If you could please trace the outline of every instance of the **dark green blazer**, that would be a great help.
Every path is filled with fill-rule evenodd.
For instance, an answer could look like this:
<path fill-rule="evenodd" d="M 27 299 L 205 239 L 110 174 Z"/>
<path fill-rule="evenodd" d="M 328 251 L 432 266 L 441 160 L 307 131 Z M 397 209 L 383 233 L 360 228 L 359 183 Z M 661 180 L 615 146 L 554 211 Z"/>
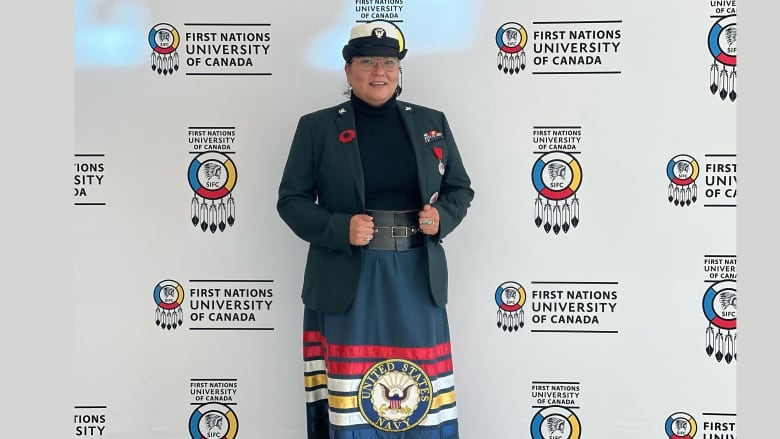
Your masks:
<path fill-rule="evenodd" d="M 361 270 L 362 248 L 349 244 L 349 225 L 352 215 L 365 212 L 364 179 L 358 145 L 359 136 L 350 140 L 349 130 L 355 131 L 355 120 L 351 102 L 347 102 L 302 116 L 299 120 L 279 187 L 277 209 L 281 217 L 297 236 L 310 243 L 304 275 L 302 297 L 305 305 L 319 312 L 340 313 L 347 309 L 354 298 Z M 437 208 L 440 216 L 439 234 L 425 237 L 424 247 L 428 262 L 430 291 L 436 304 L 443 308 L 447 302 L 447 265 L 442 240 L 462 221 L 473 198 L 474 192 L 446 118 L 440 111 L 404 102 L 397 101 L 399 112 L 414 149 L 421 197 Z M 445 171 L 441 176 L 434 147 L 440 147 Z"/>

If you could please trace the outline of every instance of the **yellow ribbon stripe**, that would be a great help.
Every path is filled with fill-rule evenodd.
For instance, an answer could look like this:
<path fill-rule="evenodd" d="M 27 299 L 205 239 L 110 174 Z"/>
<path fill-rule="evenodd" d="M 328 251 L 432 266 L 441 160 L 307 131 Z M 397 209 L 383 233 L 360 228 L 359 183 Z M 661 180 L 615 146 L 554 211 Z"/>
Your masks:
<path fill-rule="evenodd" d="M 329 395 L 328 400 L 331 407 L 339 409 L 354 409 L 358 408 L 357 396 L 339 396 Z M 432 401 L 431 410 L 435 410 L 442 406 L 450 404 L 456 401 L 456 395 L 454 390 L 436 396 Z"/>
<path fill-rule="evenodd" d="M 339 396 L 329 395 L 328 399 L 330 407 L 340 409 L 354 409 L 358 407 L 357 400 L 357 396 Z"/>
<path fill-rule="evenodd" d="M 432 403 L 431 410 L 436 409 L 444 405 L 450 404 L 456 401 L 456 395 L 454 389 L 452 391 L 438 395 L 434 398 Z"/>
<path fill-rule="evenodd" d="M 306 388 L 309 388 L 322 385 L 327 383 L 327 375 L 324 373 L 320 374 L 317 374 L 304 377 L 304 383 Z"/>

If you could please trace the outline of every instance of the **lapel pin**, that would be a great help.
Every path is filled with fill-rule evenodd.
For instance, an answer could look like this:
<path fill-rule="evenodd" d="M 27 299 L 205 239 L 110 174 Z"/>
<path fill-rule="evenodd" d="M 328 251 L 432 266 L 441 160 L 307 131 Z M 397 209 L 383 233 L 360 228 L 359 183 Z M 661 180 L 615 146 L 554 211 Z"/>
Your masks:
<path fill-rule="evenodd" d="M 342 143 L 348 143 L 352 141 L 356 136 L 356 135 L 355 131 L 351 129 L 349 129 L 342 131 L 339 135 L 339 141 Z"/>
<path fill-rule="evenodd" d="M 340 109 L 339 107 L 338 114 L 341 115 L 342 115 L 346 113 L 346 112 L 345 108 L 341 107 Z"/>
<path fill-rule="evenodd" d="M 424 133 L 424 142 L 427 143 L 437 140 L 442 139 L 443 137 L 442 133 L 437 131 L 438 130 L 431 130 Z"/>

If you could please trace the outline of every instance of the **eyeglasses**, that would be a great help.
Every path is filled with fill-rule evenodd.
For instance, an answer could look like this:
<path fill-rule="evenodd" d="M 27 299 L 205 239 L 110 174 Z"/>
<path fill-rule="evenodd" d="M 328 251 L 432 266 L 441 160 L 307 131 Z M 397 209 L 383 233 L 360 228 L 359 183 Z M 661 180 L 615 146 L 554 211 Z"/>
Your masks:
<path fill-rule="evenodd" d="M 353 57 L 351 64 L 359 66 L 363 70 L 373 70 L 378 63 L 384 71 L 395 71 L 399 69 L 400 61 L 396 58 L 374 57 Z"/>

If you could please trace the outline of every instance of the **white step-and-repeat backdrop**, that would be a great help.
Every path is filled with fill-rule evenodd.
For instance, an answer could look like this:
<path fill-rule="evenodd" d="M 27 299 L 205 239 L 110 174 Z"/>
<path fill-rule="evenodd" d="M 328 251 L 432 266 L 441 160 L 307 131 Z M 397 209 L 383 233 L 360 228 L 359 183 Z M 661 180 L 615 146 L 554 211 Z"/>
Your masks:
<path fill-rule="evenodd" d="M 278 184 L 299 115 L 344 101 L 345 82 L 340 51 L 354 23 L 385 18 L 401 27 L 409 53 L 403 62 L 403 99 L 446 112 L 477 194 L 468 217 L 446 242 L 450 267 L 450 315 L 461 437 L 506 439 L 687 438 L 736 438 L 737 292 L 736 217 L 737 196 L 736 105 L 738 100 L 736 0 L 592 1 L 358 0 L 238 2 L 122 0 L 76 0 L 76 149 L 73 159 L 73 214 L 76 219 L 76 371 L 72 409 L 74 437 L 138 438 L 301 438 L 305 436 L 300 293 L 306 246 L 280 220 L 275 209 Z"/>

